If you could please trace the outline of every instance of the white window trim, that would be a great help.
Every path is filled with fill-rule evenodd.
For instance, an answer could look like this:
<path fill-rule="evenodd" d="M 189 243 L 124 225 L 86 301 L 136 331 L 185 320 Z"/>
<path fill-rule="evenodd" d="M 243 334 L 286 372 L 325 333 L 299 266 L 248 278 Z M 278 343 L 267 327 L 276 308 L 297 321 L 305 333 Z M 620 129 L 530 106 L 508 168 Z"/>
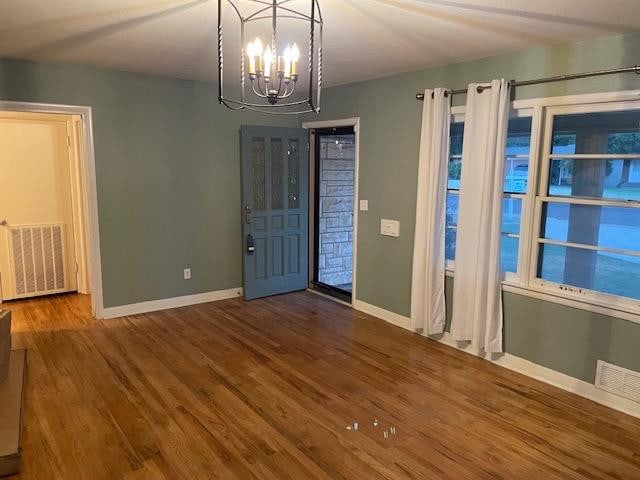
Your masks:
<path fill-rule="evenodd" d="M 450 117 L 450 123 L 464 123 L 465 119 L 466 106 L 455 106 L 451 108 Z M 445 259 L 445 271 L 453 272 L 455 268 L 455 261 L 453 260 Z M 448 187 L 444 195 L 448 195 L 450 193 L 450 189 Z M 460 191 L 458 188 L 456 195 L 460 196 Z M 450 157 L 449 152 L 447 152 L 448 160 Z M 449 227 L 445 226 L 445 230 Z M 457 224 L 456 229 L 457 231 Z"/>
<path fill-rule="evenodd" d="M 530 203 L 531 193 L 535 193 L 535 181 L 537 169 L 537 156 L 538 140 L 540 129 L 540 109 L 525 106 L 521 107 L 517 107 L 517 102 L 512 102 L 510 117 L 524 118 L 530 116 L 532 120 L 531 125 L 530 148 L 528 158 L 527 191 L 523 194 L 508 194 L 522 200 L 518 251 L 517 272 L 504 272 L 504 281 L 521 284 L 521 279 L 526 277 L 528 270 L 528 265 L 526 261 L 529 255 L 528 245 L 523 244 L 529 244 L 527 235 L 529 230 L 525 228 L 526 219 L 530 219 Z M 523 238 L 528 240 L 523 242 Z M 503 193 L 503 197 L 507 194 Z"/>
<path fill-rule="evenodd" d="M 545 109 L 545 123 L 546 129 L 544 139 L 540 144 L 542 151 L 536 163 L 540 166 L 540 172 L 538 184 L 539 195 L 534 195 L 535 204 L 533 217 L 528 217 L 535 227 L 542 223 L 542 205 L 546 202 L 575 204 L 577 203 L 632 208 L 639 208 L 640 204 L 636 202 L 623 202 L 604 199 L 600 200 L 563 197 L 551 197 L 546 194 L 548 187 L 548 173 L 551 159 L 558 156 L 550 154 L 551 148 L 553 118 L 558 115 L 607 111 L 623 111 L 638 105 L 638 99 L 618 101 L 614 100 L 607 102 L 595 102 L 596 97 L 590 96 L 591 104 L 566 105 L 555 105 Z M 637 317 L 631 320 L 640 324 L 640 300 L 623 297 L 557 283 L 539 278 L 536 269 L 530 268 L 527 286 L 541 292 L 546 292 L 553 295 L 561 295 L 575 301 L 580 301 L 611 310 L 613 317 L 620 313 L 626 313 Z M 529 266 L 537 265 L 538 261 L 540 239 L 538 235 L 528 237 L 531 246 Z M 604 158 L 600 153 L 592 158 Z M 566 241 L 561 244 L 568 246 Z M 589 248 L 584 245 L 580 248 Z M 613 155 L 616 159 L 621 157 Z"/>
<path fill-rule="evenodd" d="M 640 99 L 640 90 L 609 92 L 519 100 L 513 101 L 511 107 L 513 111 L 529 110 L 532 120 L 531 145 L 527 189 L 523 199 L 521 222 L 518 265 L 518 274 L 506 275 L 502 285 L 504 291 L 621 319 L 640 324 L 640 301 L 583 289 L 567 289 L 567 286 L 543 281 L 536 277 L 537 251 L 538 237 L 535 233 L 539 227 L 541 216 L 540 207 L 543 197 L 537 197 L 538 188 L 543 187 L 542 182 L 547 182 L 545 168 L 551 155 L 545 155 L 543 150 L 548 140 L 542 137 L 544 116 L 549 114 L 550 107 L 561 107 L 568 112 L 575 113 L 579 111 L 591 112 L 601 108 L 610 111 L 611 103 L 636 101 Z M 452 107 L 452 116 L 457 115 L 464 119 L 465 106 Z M 448 261 L 446 267 L 446 276 L 454 277 L 455 262 Z M 551 131 L 548 127 L 545 136 L 550 138 Z M 562 197 L 553 197 L 553 201 L 561 200 Z"/>
<path fill-rule="evenodd" d="M 513 238 L 518 238 L 518 256 L 516 268 L 516 272 L 506 271 L 503 272 L 504 278 L 505 281 L 514 282 L 519 282 L 521 266 L 522 264 L 521 240 L 522 236 L 522 216 L 524 211 L 526 200 L 526 194 L 516 193 L 503 193 L 503 200 L 506 198 L 519 199 L 521 202 L 521 217 L 520 230 L 518 234 L 510 234 L 505 232 L 501 232 L 501 235 L 506 235 Z"/>
<path fill-rule="evenodd" d="M 527 192 L 521 193 L 503 192 L 503 197 L 517 198 L 522 201 L 521 214 L 521 227 L 517 237 L 521 240 L 523 232 L 522 225 L 522 218 L 525 213 L 525 208 L 532 183 L 530 179 L 531 175 L 531 165 L 534 161 L 533 149 L 534 147 L 534 119 L 535 109 L 527 107 L 516 109 L 512 107 L 510 113 L 510 118 L 519 118 L 532 117 L 531 149 L 528 155 L 517 155 L 517 157 L 528 159 L 529 171 L 527 178 Z M 519 283 L 522 272 L 521 270 L 525 258 L 521 244 L 519 240 L 517 267 L 517 272 L 503 272 L 503 280 L 508 282 Z M 451 108 L 451 122 L 459 123 L 465 121 L 466 106 L 457 106 Z M 446 259 L 445 270 L 451 274 L 455 269 L 455 260 Z M 451 194 L 448 188 L 446 194 Z M 461 191 L 457 190 L 459 196 Z"/>

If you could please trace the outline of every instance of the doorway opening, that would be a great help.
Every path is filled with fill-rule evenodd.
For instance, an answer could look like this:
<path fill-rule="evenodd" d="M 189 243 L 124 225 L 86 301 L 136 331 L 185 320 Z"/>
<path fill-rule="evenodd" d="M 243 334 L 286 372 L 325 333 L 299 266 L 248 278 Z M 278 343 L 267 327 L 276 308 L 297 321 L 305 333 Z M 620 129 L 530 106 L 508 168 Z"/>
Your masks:
<path fill-rule="evenodd" d="M 356 195 L 357 146 L 356 141 L 356 130 L 355 125 L 320 128 L 311 131 L 313 150 L 313 239 L 312 243 L 313 261 L 311 284 L 313 289 L 351 303 L 353 294 L 354 272 L 354 207 Z"/>
<path fill-rule="evenodd" d="M 0 173 L 4 181 L 0 194 L 0 302 L 70 292 L 91 295 L 87 220 L 88 214 L 85 162 L 83 117 L 78 114 L 48 113 L 0 110 Z"/>

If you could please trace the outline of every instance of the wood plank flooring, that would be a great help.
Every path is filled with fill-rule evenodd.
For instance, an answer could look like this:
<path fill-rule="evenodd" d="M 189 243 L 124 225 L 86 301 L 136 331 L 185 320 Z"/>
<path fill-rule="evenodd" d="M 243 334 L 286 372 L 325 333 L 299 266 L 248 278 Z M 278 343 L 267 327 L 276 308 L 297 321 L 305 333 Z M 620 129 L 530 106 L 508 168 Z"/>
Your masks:
<path fill-rule="evenodd" d="M 14 346 L 29 348 L 23 436 L 23 473 L 14 480 L 258 479 L 262 480 L 409 479 L 640 479 L 640 421 L 398 328 L 310 293 L 303 292 L 247 302 L 237 299 L 99 322 L 90 319 L 89 297 L 70 295 L 5 304 L 14 314 Z M 395 425 L 397 434 L 383 439 L 383 429 Z M 359 431 L 345 429 L 357 419 Z M 381 424 L 376 428 L 371 424 L 375 417 Z"/>

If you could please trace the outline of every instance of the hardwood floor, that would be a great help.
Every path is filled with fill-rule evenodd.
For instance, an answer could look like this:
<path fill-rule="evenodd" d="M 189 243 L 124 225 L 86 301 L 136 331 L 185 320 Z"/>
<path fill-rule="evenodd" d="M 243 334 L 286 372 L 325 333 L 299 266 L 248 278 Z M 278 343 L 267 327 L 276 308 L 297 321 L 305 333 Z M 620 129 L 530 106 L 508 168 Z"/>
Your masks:
<path fill-rule="evenodd" d="M 23 471 L 20 480 L 261 479 L 286 480 L 327 479 L 640 479 L 640 421 L 398 328 L 315 295 L 305 292 L 247 302 L 237 299 L 99 322 L 89 319 L 89 297 L 71 295 L 6 304 L 14 313 L 14 346 L 29 348 L 23 436 Z M 397 434 L 383 439 L 383 429 L 395 425 Z M 345 429 L 357 419 L 359 431 Z M 374 417 L 381 425 L 372 427 Z"/>

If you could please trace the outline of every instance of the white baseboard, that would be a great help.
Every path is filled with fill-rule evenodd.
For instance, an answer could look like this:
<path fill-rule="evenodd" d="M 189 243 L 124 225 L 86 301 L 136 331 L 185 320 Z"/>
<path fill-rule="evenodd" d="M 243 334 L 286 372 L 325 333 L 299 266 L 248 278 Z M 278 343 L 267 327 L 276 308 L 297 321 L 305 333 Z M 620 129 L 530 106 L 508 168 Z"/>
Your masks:
<path fill-rule="evenodd" d="M 100 316 L 101 319 L 108 319 L 130 315 L 145 313 L 162 310 L 186 306 L 210 302 L 237 297 L 242 295 L 242 288 L 233 288 L 233 289 L 214 291 L 190 295 L 143 302 L 113 307 L 105 308 Z"/>
<path fill-rule="evenodd" d="M 352 303 L 353 308 L 383 320 L 387 322 L 405 329 L 410 330 L 411 322 L 409 318 L 404 316 L 384 309 L 368 303 L 355 299 L 354 299 Z"/>
<path fill-rule="evenodd" d="M 506 354 L 493 362 L 497 364 L 509 369 L 583 397 L 610 408 L 635 417 L 640 418 L 640 403 L 636 402 L 595 387 L 595 385 L 534 363 L 516 356 Z"/>
<path fill-rule="evenodd" d="M 426 339 L 442 343 L 467 353 L 480 357 L 511 370 L 591 400 L 605 406 L 632 416 L 640 418 L 640 403 L 635 402 L 595 387 L 595 385 L 534 363 L 525 359 L 507 353 L 496 356 L 471 349 L 468 343 L 455 341 L 450 333 L 446 332 L 438 338 L 425 336 Z M 352 307 L 395 325 L 410 330 L 410 318 L 355 299 Z"/>
<path fill-rule="evenodd" d="M 455 341 L 450 333 L 446 332 L 440 339 L 426 337 L 432 340 L 440 342 L 457 349 L 483 358 L 511 370 L 578 395 L 618 411 L 640 418 L 640 404 L 598 388 L 593 384 L 570 376 L 508 353 L 493 355 L 471 350 L 468 343 Z"/>

